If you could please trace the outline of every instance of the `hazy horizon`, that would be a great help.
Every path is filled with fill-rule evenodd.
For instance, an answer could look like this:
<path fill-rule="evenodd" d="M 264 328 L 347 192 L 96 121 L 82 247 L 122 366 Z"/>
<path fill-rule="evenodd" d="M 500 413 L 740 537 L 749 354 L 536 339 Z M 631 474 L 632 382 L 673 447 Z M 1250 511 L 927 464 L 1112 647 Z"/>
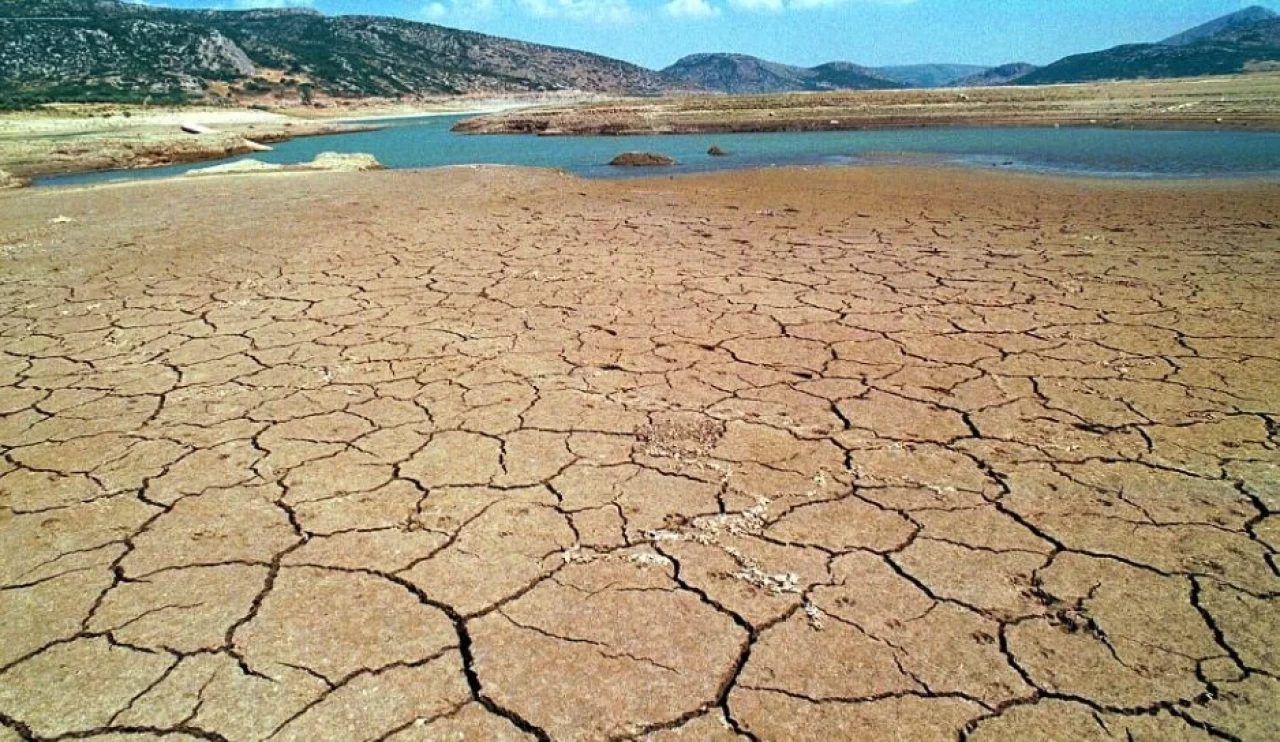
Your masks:
<path fill-rule="evenodd" d="M 832 61 L 848 61 L 871 66 L 943 63 L 991 66 L 1013 62 L 1048 63 L 1069 55 L 1133 43 L 1157 41 L 1223 15 L 1257 4 L 1274 9 L 1273 4 L 1236 0 L 1166 0 L 1155 7 L 1147 0 L 1065 0 L 1048 7 L 1038 0 L 147 0 L 144 4 L 183 8 L 244 9 L 254 7 L 310 7 L 329 15 L 384 15 L 593 52 L 661 70 L 687 54 L 720 52 L 746 54 L 788 64 L 810 66 Z"/>

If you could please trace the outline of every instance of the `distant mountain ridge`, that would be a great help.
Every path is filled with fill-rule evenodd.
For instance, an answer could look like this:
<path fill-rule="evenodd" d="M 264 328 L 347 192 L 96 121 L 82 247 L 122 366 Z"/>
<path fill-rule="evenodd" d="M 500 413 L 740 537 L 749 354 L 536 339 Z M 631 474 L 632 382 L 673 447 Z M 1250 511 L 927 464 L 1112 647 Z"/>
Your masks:
<path fill-rule="evenodd" d="M 119 99 L 142 98 L 177 100 L 224 95 L 314 95 L 357 97 L 574 89 L 615 94 L 647 95 L 687 88 L 686 84 L 633 64 L 593 54 L 512 40 L 395 18 L 367 16 L 327 16 L 301 8 L 238 11 L 182 10 L 123 3 L 116 0 L 0 0 L 0 98 L 36 100 Z"/>
<path fill-rule="evenodd" d="M 1069 56 L 1044 67 L 1019 62 L 990 67 L 933 64 L 869 68 L 848 63 L 838 63 L 858 74 L 841 80 L 823 74 L 836 63 L 810 68 L 795 67 L 738 54 L 699 54 L 686 57 L 661 72 L 707 89 L 731 93 L 755 93 L 843 89 L 858 90 L 898 87 L 971 87 L 1046 84 L 1121 79 L 1173 77 L 1239 73 L 1263 64 L 1280 63 L 1280 15 L 1262 6 L 1253 6 L 1199 25 L 1155 44 L 1129 44 L 1102 51 Z"/>
<path fill-rule="evenodd" d="M 860 90 L 943 87 L 959 79 L 984 72 L 989 68 L 973 65 L 939 64 L 902 65 L 873 68 L 846 62 L 831 62 L 809 68 L 782 64 L 743 54 L 723 53 L 705 53 L 686 56 L 660 72 L 665 75 L 710 90 L 728 93 L 770 93 L 800 91 Z"/>
<path fill-rule="evenodd" d="M 872 68 L 877 74 L 902 83 L 911 87 L 928 88 L 937 88 L 949 86 L 961 79 L 984 73 L 990 69 L 984 66 L 952 64 L 918 64 L 914 65 L 885 66 Z"/>
<path fill-rule="evenodd" d="M 907 87 L 902 83 L 878 74 L 874 70 L 849 63 L 835 62 L 808 68 L 785 65 L 742 54 L 713 53 L 688 55 L 660 72 L 664 75 L 705 89 L 728 93 L 751 94 L 800 91 L 894 89 Z"/>

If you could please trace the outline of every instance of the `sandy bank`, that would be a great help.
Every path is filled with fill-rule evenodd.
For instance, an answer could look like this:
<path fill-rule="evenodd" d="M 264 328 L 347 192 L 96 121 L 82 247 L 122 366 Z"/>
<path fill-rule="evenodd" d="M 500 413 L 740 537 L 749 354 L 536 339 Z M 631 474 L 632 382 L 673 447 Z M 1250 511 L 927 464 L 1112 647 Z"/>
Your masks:
<path fill-rule="evenodd" d="M 561 105 L 607 101 L 609 96 L 579 91 L 552 91 L 550 92 L 497 95 L 474 95 L 426 97 L 409 101 L 396 101 L 380 99 L 353 100 L 330 100 L 322 107 L 291 106 L 279 109 L 283 113 L 297 118 L 336 121 L 367 121 L 422 117 L 493 113 L 544 105 Z"/>
<path fill-rule="evenodd" d="M 372 128 L 336 122 L 303 120 L 268 111 L 185 108 L 152 110 L 83 106 L 53 106 L 37 111 L 0 114 L 0 168 L 25 177 L 63 173 L 142 168 L 215 159 L 256 151 L 273 143 L 299 137 L 366 131 Z M 183 126 L 197 125 L 211 132 L 197 135 L 182 131 Z"/>

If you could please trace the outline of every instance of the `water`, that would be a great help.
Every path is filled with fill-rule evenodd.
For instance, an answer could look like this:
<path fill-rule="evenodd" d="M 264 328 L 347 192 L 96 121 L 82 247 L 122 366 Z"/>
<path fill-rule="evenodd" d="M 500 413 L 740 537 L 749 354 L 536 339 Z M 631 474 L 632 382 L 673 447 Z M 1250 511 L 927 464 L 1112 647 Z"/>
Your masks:
<path fill-rule="evenodd" d="M 876 131 L 613 137 L 539 137 L 524 135 L 457 135 L 448 130 L 461 116 L 382 120 L 384 129 L 372 132 L 296 139 L 276 145 L 274 151 L 220 160 L 228 163 L 248 157 L 281 164 L 306 162 L 322 151 L 368 152 L 390 168 L 419 168 L 466 164 L 499 164 L 563 169 L 584 177 L 620 177 L 661 174 L 682 174 L 754 167 L 853 165 L 865 163 L 925 162 L 1102 177 L 1221 177 L 1280 176 L 1280 133 L 1248 132 L 1119 130 L 1087 128 L 943 128 Z M 58 176 L 41 179 L 39 185 L 67 185 L 168 177 L 216 163 L 204 162 L 156 169 Z M 666 168 L 617 169 L 605 164 L 623 151 L 648 151 L 672 156 L 682 164 Z M 705 153 L 714 144 L 735 154 L 715 159 Z"/>

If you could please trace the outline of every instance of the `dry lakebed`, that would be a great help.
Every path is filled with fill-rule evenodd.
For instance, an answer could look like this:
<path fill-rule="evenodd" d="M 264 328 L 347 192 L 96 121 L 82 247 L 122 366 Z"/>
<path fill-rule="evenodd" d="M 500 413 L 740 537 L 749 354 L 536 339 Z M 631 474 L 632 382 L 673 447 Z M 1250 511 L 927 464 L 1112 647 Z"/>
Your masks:
<path fill-rule="evenodd" d="M 589 181 L 550 171 L 486 167 L 356 173 L 279 173 L 7 192 L 0 202 L 0 740 L 294 740 L 1274 740 L 1280 737 L 1280 305 L 1280 184 L 1267 180 L 1135 183 L 915 168 L 785 169 L 667 179 Z"/>

